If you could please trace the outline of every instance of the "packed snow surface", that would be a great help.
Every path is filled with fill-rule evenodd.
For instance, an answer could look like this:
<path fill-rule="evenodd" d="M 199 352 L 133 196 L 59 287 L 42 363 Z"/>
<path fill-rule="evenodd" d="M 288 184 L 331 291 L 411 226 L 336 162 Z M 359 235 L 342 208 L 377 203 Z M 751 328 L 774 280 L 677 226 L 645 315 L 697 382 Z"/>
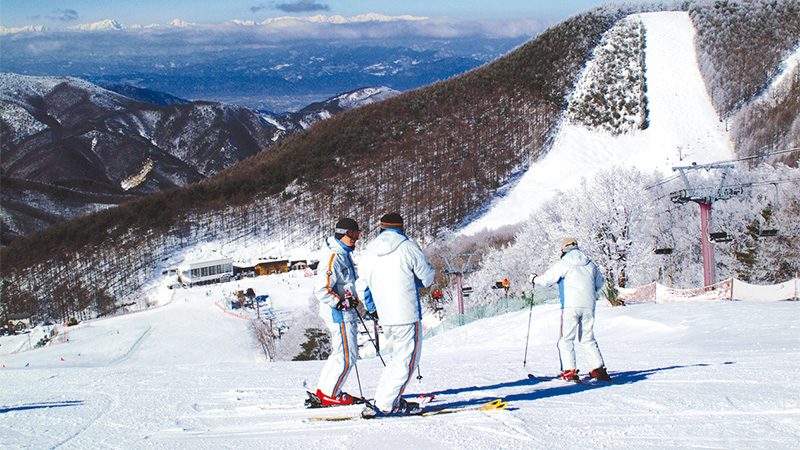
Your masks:
<path fill-rule="evenodd" d="M 485 214 L 462 230 L 463 234 L 473 234 L 485 229 L 495 229 L 505 225 L 521 222 L 546 201 L 563 191 L 575 188 L 582 177 L 591 178 L 596 172 L 630 164 L 646 172 L 656 171 L 664 176 L 673 175 L 672 167 L 714 162 L 733 159 L 733 149 L 729 136 L 714 109 L 700 73 L 693 40 L 696 33 L 687 12 L 659 12 L 638 15 L 644 24 L 646 33 L 645 56 L 649 127 L 626 135 L 616 136 L 568 122 L 562 123 L 551 151 L 541 160 L 536 162 L 503 197 L 497 199 Z"/>
<path fill-rule="evenodd" d="M 46 347 L 6 354 L 10 347 L 21 347 L 19 339 L 38 339 L 43 333 L 40 327 L 27 335 L 0 339 L 0 449 L 337 449 L 489 449 L 684 449 L 689 448 L 790 449 L 800 440 L 800 339 L 800 302 L 717 302 L 642 304 L 625 307 L 598 306 L 596 334 L 614 384 L 576 385 L 558 381 L 531 382 L 526 374 L 555 375 L 560 370 L 556 347 L 560 317 L 559 304 L 545 304 L 472 323 L 424 341 L 421 357 L 421 379 L 410 382 L 407 394 L 435 393 L 433 407 L 477 405 L 500 397 L 509 402 L 506 411 L 470 411 L 436 416 L 326 422 L 309 421 L 313 416 L 358 414 L 361 406 L 304 409 L 305 390 L 313 390 L 324 361 L 266 362 L 252 339 L 248 322 L 216 306 L 231 283 L 208 288 L 179 289 L 170 304 L 142 312 L 89 321 L 60 330 L 62 338 Z M 383 367 L 378 358 L 362 359 L 344 387 L 347 392 L 373 396 Z M 290 297 L 278 295 L 277 311 L 297 308 Z M 577 360 L 582 373 L 589 371 L 579 347 Z M 531 321 L 528 349 L 524 354 L 529 317 Z M 298 291 L 311 290 L 308 277 Z M 306 303 L 307 294 L 297 294 L 297 302 Z"/>

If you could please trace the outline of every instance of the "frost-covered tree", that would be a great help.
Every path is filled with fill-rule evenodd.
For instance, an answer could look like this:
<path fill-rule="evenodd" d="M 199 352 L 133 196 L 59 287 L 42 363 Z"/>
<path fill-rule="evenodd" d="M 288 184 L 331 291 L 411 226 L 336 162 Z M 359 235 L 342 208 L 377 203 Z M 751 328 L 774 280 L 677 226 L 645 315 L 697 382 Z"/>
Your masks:
<path fill-rule="evenodd" d="M 735 172 L 732 183 L 744 185 L 743 194 L 727 201 L 714 203 L 715 227 L 732 237 L 732 242 L 716 244 L 716 252 L 718 279 L 733 276 L 744 281 L 760 284 L 779 283 L 795 277 L 800 269 L 800 225 L 797 219 L 800 215 L 800 170 L 780 164 L 773 166 L 762 164 L 754 170 Z"/>
<path fill-rule="evenodd" d="M 488 286 L 493 280 L 508 277 L 512 283 L 527 284 L 529 273 L 542 273 L 559 258 L 561 238 L 576 237 L 581 249 L 599 265 L 610 285 L 624 287 L 628 285 L 637 286 L 654 280 L 659 270 L 659 261 L 654 254 L 654 197 L 644 188 L 653 182 L 652 178 L 632 167 L 600 172 L 590 180 L 584 179 L 576 189 L 559 194 L 532 215 L 517 236 L 514 243 L 486 254 L 483 259 L 482 270 L 469 278 L 473 285 Z"/>
<path fill-rule="evenodd" d="M 614 27 L 605 33 L 599 45 L 594 49 L 592 58 L 587 65 L 583 76 L 569 100 L 568 119 L 575 123 L 579 123 L 591 128 L 602 129 L 615 135 L 627 133 L 635 129 L 647 129 L 647 107 L 645 69 L 645 31 L 641 20 L 629 17 L 619 21 Z"/>
<path fill-rule="evenodd" d="M 562 193 L 533 213 L 512 242 L 485 252 L 480 271 L 468 277 L 475 290 L 471 303 L 491 303 L 499 297 L 490 287 L 497 280 L 509 278 L 518 295 L 528 283 L 528 274 L 535 272 L 541 273 L 559 258 L 561 238 L 570 236 L 577 239 L 582 250 L 600 266 L 612 286 L 637 287 L 655 281 L 676 288 L 694 288 L 703 284 L 703 269 L 699 206 L 693 203 L 675 204 L 669 201 L 669 192 L 679 187 L 675 183 L 662 185 L 633 168 L 601 172 L 590 180 L 584 179 L 576 189 Z M 712 231 L 725 231 L 733 240 L 714 243 L 716 280 L 721 281 L 732 276 L 744 281 L 762 284 L 779 283 L 795 277 L 800 270 L 800 181 L 800 169 L 779 164 L 774 167 L 764 164 L 753 170 L 735 169 L 728 176 L 725 185 L 743 187 L 742 194 L 727 200 L 714 202 L 712 206 Z M 712 173 L 697 173 L 696 183 L 712 186 L 719 182 Z M 658 248 L 672 250 L 667 254 L 655 254 Z M 777 235 L 768 235 L 767 230 L 777 230 Z"/>

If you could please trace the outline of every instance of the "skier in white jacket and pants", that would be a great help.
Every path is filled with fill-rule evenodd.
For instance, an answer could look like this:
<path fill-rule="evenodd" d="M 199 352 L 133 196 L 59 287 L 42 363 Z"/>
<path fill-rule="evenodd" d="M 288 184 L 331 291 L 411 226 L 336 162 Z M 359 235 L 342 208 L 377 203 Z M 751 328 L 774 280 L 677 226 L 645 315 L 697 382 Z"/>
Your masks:
<path fill-rule="evenodd" d="M 321 253 L 314 286 L 314 295 L 319 301 L 319 314 L 325 322 L 331 335 L 331 352 L 323 369 L 315 393 L 309 393 L 309 398 L 305 403 L 310 407 L 320 407 L 363 403 L 349 394 L 342 392 L 342 388 L 358 358 L 357 327 L 359 320 L 357 310 L 358 302 L 355 289 L 356 271 L 350 255 L 360 235 L 360 231 L 356 221 L 350 218 L 343 218 L 337 222 L 334 235 L 327 238 Z"/>
<path fill-rule="evenodd" d="M 374 402 L 375 409 L 367 407 L 362 414 L 365 418 L 386 414 L 407 414 L 416 412 L 418 405 L 404 400 L 402 396 L 414 373 L 418 369 L 422 340 L 421 317 L 421 306 L 418 289 L 432 285 L 435 272 L 419 246 L 404 234 L 403 219 L 399 214 L 391 213 L 381 217 L 381 234 L 367 246 L 360 258 L 357 290 L 368 312 L 377 314 L 388 345 L 392 350 L 392 357 L 380 379 Z"/>
<path fill-rule="evenodd" d="M 531 279 L 532 284 L 549 285 L 558 284 L 562 311 L 561 334 L 558 344 L 562 372 L 558 377 L 567 380 L 579 380 L 573 341 L 578 339 L 593 369 L 589 372 L 591 377 L 604 381 L 611 381 L 604 366 L 604 362 L 593 332 L 595 316 L 596 296 L 605 283 L 604 279 L 598 268 L 578 247 L 577 241 L 571 237 L 562 240 L 562 258 L 542 275 L 532 274 Z"/>

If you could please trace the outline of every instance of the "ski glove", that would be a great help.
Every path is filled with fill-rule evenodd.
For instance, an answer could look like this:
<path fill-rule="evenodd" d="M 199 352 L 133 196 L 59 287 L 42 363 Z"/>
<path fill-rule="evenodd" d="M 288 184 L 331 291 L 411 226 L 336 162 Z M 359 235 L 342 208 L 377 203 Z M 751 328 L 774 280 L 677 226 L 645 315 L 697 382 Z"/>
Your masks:
<path fill-rule="evenodd" d="M 344 298 L 340 299 L 336 306 L 336 309 L 342 311 L 352 308 L 357 308 L 359 303 L 358 299 L 349 292 Z"/>
<path fill-rule="evenodd" d="M 376 322 L 378 321 L 378 315 L 377 310 L 375 311 L 367 311 L 364 316 L 366 320 L 367 319 Z"/>

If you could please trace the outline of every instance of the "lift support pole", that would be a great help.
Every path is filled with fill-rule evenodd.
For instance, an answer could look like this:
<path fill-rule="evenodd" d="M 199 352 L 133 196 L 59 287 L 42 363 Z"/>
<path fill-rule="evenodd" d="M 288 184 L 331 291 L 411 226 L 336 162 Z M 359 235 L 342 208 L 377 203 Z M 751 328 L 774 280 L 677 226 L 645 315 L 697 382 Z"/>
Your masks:
<path fill-rule="evenodd" d="M 725 200 L 742 193 L 742 188 L 726 188 L 724 184 L 729 169 L 735 167 L 731 164 L 713 164 L 701 165 L 693 164 L 692 166 L 680 167 L 673 167 L 673 171 L 679 171 L 686 187 L 687 188 L 671 193 L 670 197 L 673 202 L 678 203 L 694 202 L 700 205 L 701 225 L 701 242 L 704 276 L 704 285 L 709 286 L 715 283 L 715 263 L 713 243 L 710 238 L 712 230 L 712 205 L 715 200 Z M 723 169 L 723 173 L 717 188 L 693 188 L 687 177 L 686 172 L 690 170 L 697 170 Z"/>
<path fill-rule="evenodd" d="M 701 241 L 704 276 L 704 285 L 709 286 L 715 283 L 715 263 L 713 243 L 710 240 L 709 236 L 712 228 L 711 223 L 711 203 L 700 203 L 701 227 Z"/>

